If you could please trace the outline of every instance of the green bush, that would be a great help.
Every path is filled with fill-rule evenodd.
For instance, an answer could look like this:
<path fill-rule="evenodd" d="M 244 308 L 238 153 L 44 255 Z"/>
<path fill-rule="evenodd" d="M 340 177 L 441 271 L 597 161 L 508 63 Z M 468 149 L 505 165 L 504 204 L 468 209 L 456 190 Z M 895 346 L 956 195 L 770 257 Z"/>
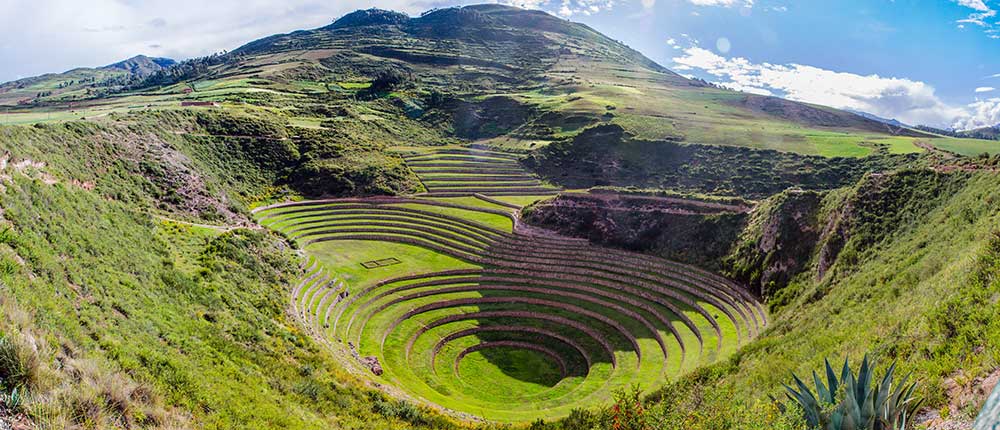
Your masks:
<path fill-rule="evenodd" d="M 30 377 L 29 370 L 25 363 L 21 354 L 19 346 L 7 335 L 0 335 L 0 389 L 6 392 L 28 386 Z"/>
<path fill-rule="evenodd" d="M 404 400 L 394 400 L 388 399 L 380 393 L 371 393 L 372 403 L 372 411 L 377 414 L 387 418 L 394 418 L 416 425 L 422 425 L 427 423 L 423 412 L 416 405 Z"/>

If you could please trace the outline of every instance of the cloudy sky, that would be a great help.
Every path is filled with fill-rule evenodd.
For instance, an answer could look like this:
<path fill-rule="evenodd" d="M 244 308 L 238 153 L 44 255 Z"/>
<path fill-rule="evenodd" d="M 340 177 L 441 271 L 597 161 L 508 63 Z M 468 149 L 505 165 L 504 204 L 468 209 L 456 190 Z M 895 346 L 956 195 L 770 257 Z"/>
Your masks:
<path fill-rule="evenodd" d="M 545 10 L 587 24 L 642 51 L 651 58 L 683 74 L 704 78 L 742 91 L 776 95 L 802 101 L 864 111 L 906 122 L 964 129 L 1000 123 L 1000 0 L 499 0 L 504 3 Z M 466 0 L 93 0 L 0 0 L 0 81 L 88 66 L 108 64 L 140 53 L 182 59 L 232 49 L 248 41 L 271 34 L 321 26 L 352 10 L 376 6 L 416 14 L 431 8 L 477 2 Z"/>

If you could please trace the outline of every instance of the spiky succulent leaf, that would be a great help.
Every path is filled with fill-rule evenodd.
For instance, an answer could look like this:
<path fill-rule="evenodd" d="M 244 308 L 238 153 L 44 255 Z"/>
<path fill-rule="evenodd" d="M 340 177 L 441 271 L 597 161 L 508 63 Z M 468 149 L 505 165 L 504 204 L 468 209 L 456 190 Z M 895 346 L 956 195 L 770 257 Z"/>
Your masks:
<path fill-rule="evenodd" d="M 797 376 L 793 375 L 796 388 L 785 385 L 787 397 L 801 406 L 809 427 L 827 430 L 903 430 L 921 403 L 914 398 L 916 383 L 908 384 L 911 375 L 905 376 L 898 384 L 894 384 L 896 365 L 891 365 L 884 376 L 873 384 L 876 365 L 866 355 L 855 376 L 846 359 L 839 381 L 828 360 L 825 364 L 827 383 L 814 371 L 812 376 L 816 394 Z M 827 408 L 835 403 L 835 407 L 831 409 Z"/>
<path fill-rule="evenodd" d="M 823 403 L 829 404 L 834 402 L 833 398 L 834 392 L 832 393 L 822 381 L 816 372 L 813 372 L 814 383 L 816 387 L 816 391 L 818 399 Z"/>
<path fill-rule="evenodd" d="M 800 379 L 796 376 L 794 378 L 799 390 L 794 389 L 788 385 L 784 385 L 786 391 L 786 395 L 791 400 L 799 404 L 803 411 L 807 424 L 814 427 L 819 425 L 821 413 L 821 406 L 814 396 Z"/>
<path fill-rule="evenodd" d="M 829 389 L 831 396 L 828 401 L 832 404 L 834 400 L 833 396 L 835 396 L 839 388 L 839 381 L 830 364 L 828 359 L 825 359 L 825 366 L 827 375 L 827 379 L 829 384 Z"/>

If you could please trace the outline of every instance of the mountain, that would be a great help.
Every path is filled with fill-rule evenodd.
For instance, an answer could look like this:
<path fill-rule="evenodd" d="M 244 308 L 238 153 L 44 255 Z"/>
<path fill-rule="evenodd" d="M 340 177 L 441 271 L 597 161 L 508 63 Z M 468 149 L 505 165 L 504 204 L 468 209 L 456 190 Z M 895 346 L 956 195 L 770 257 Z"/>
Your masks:
<path fill-rule="evenodd" d="M 248 43 L 222 56 L 181 65 L 148 81 L 146 86 L 165 87 L 182 82 L 215 79 L 252 79 L 256 82 L 271 81 L 281 85 L 296 81 L 327 82 L 368 82 L 381 71 L 394 70 L 405 75 L 424 96 L 406 102 L 427 111 L 427 93 L 436 92 L 444 96 L 456 123 L 463 124 L 462 116 L 491 117 L 499 121 L 493 129 L 458 127 L 457 136 L 522 150 L 574 135 L 587 127 L 603 123 L 614 123 L 643 138 L 765 148 L 810 155 L 871 154 L 872 143 L 889 136 L 928 137 L 924 133 L 883 123 L 843 111 L 775 98 L 749 95 L 715 87 L 683 77 L 659 65 L 638 52 L 587 27 L 538 11 L 529 11 L 502 5 L 476 5 L 434 10 L 417 17 L 375 9 L 353 12 L 325 27 L 272 36 Z M 840 143 L 834 148 L 827 143 L 833 139 Z"/>
<path fill-rule="evenodd" d="M 918 129 L 934 134 L 966 139 L 975 139 L 987 141 L 993 141 L 1000 140 L 1000 125 L 996 125 L 968 130 L 941 129 L 923 126 L 919 126 Z"/>
<path fill-rule="evenodd" d="M 299 82 L 312 82 L 326 86 L 369 82 L 378 74 L 388 70 L 405 75 L 415 88 L 398 102 L 409 105 L 411 112 L 444 112 L 456 125 L 455 136 L 522 151 L 575 135 L 590 126 L 614 123 L 640 138 L 771 149 L 805 155 L 852 156 L 871 154 L 893 143 L 909 151 L 920 151 L 912 139 L 930 137 L 924 133 L 843 111 L 780 99 L 739 93 L 680 76 L 621 43 L 607 37 L 589 27 L 541 12 L 500 5 L 475 5 L 432 10 L 417 17 L 376 9 L 358 11 L 339 18 L 326 27 L 265 37 L 223 54 L 162 68 L 166 63 L 140 57 L 113 65 L 112 70 L 130 69 L 143 79 L 116 80 L 82 95 L 77 92 L 64 97 L 39 91 L 8 95 L 6 105 L 26 100 L 79 102 L 111 93 L 145 92 L 166 88 L 168 93 L 183 97 L 187 82 L 233 81 L 249 89 L 266 90 Z M 498 120 L 486 130 L 481 126 L 464 126 L 480 116 Z M 431 93 L 444 105 L 432 107 Z"/>
<path fill-rule="evenodd" d="M 0 84 L 0 106 L 22 105 L 39 102 L 61 102 L 94 98 L 107 94 L 111 89 L 125 85 L 130 81 L 143 78 L 153 73 L 175 65 L 176 61 L 165 58 L 153 58 L 142 55 L 99 68 L 77 68 L 61 73 L 43 75 Z"/>
<path fill-rule="evenodd" d="M 992 140 L 1000 140 L 1000 125 L 995 125 L 997 126 L 985 127 L 958 132 L 958 134 L 962 137 L 977 139 Z"/>
<path fill-rule="evenodd" d="M 102 69 L 116 69 L 125 71 L 134 75 L 145 76 L 169 67 L 175 65 L 177 61 L 167 58 L 154 58 L 143 55 L 139 55 L 134 57 L 102 67 Z"/>
<path fill-rule="evenodd" d="M 501 5 L 475 5 L 458 8 L 447 8 L 430 11 L 417 18 L 375 9 L 355 12 L 339 19 L 327 27 L 273 36 L 249 43 L 233 51 L 233 55 L 243 57 L 258 57 L 305 50 L 336 53 L 337 57 L 319 58 L 320 65 L 330 67 L 336 58 L 339 67 L 356 67 L 358 71 L 375 66 L 392 64 L 427 78 L 428 83 L 453 86 L 457 81 L 465 81 L 477 86 L 524 87 L 548 78 L 545 73 L 552 72 L 559 63 L 581 58 L 610 63 L 619 67 L 634 67 L 664 73 L 663 77 L 685 84 L 686 80 L 664 69 L 635 51 L 606 37 L 584 25 L 563 20 L 539 11 L 529 11 Z M 468 71 L 455 71 L 461 67 L 468 67 Z M 376 61 L 363 61 L 374 56 Z"/>
<path fill-rule="evenodd" d="M 889 119 L 885 118 L 869 113 L 855 110 L 847 109 L 847 111 L 869 119 L 883 123 L 894 127 L 907 128 L 912 128 L 912 126 L 903 123 L 895 119 Z"/>

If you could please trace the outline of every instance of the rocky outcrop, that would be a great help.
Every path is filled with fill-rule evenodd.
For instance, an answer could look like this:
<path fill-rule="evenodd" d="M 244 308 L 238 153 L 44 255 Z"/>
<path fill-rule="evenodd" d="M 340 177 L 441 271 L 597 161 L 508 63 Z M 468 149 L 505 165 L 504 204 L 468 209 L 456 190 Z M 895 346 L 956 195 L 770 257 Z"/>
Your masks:
<path fill-rule="evenodd" d="M 725 262 L 732 276 L 746 283 L 763 296 L 769 297 L 786 285 L 790 279 L 807 268 L 820 236 L 820 228 L 817 215 L 823 197 L 820 193 L 789 190 L 762 203 L 752 214 L 747 227 Z"/>
<path fill-rule="evenodd" d="M 383 370 L 377 357 L 373 356 L 366 356 L 361 359 L 362 364 L 366 367 L 376 376 L 380 376 L 383 374 Z"/>
<path fill-rule="evenodd" d="M 525 210 L 524 222 L 557 231 L 565 235 L 586 238 L 594 243 L 649 253 L 667 258 L 708 268 L 717 269 L 721 260 L 729 251 L 746 221 L 750 208 L 750 204 L 694 200 L 678 197 L 649 196 L 615 193 L 565 193 L 555 198 L 540 202 Z"/>

